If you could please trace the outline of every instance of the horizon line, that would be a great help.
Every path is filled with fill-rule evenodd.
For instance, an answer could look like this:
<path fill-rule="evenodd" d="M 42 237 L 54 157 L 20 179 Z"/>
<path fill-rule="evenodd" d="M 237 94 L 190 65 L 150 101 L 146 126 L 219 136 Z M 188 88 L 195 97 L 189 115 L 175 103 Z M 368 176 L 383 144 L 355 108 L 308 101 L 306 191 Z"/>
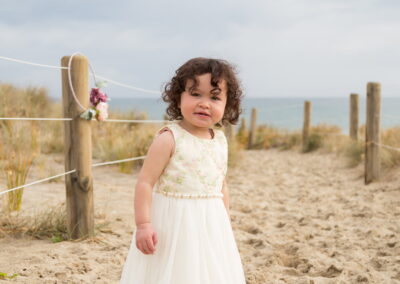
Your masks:
<path fill-rule="evenodd" d="M 349 96 L 339 96 L 319 97 L 317 96 L 311 97 L 303 96 L 305 97 L 297 96 L 292 96 L 294 97 L 289 96 L 275 97 L 271 97 L 265 96 L 267 97 L 257 96 L 258 97 L 252 96 L 244 96 L 243 99 L 302 99 L 306 98 L 313 99 L 326 99 L 349 98 Z M 115 99 L 163 99 L 160 97 L 147 96 L 145 97 L 136 97 L 132 96 L 130 97 L 126 96 L 128 97 L 123 96 L 125 97 L 110 97 L 110 100 Z M 400 96 L 380 96 L 383 98 L 399 98 L 400 100 Z M 62 98 L 61 97 L 57 97 L 49 96 L 50 99 L 57 99 L 62 100 Z M 366 94 L 365 97 L 360 97 L 362 98 L 366 98 Z"/>

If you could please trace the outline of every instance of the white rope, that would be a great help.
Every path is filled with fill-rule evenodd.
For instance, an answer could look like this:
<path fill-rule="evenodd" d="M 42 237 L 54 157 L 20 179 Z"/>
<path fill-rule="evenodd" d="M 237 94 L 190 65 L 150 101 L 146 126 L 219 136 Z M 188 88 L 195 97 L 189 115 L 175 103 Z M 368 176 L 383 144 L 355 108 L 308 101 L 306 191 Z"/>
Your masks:
<path fill-rule="evenodd" d="M 151 90 L 146 89 L 137 87 L 123 83 L 118 82 L 114 80 L 109 79 L 105 77 L 97 75 L 97 79 L 98 78 L 105 80 L 111 84 L 112 84 L 123 87 L 147 93 L 157 94 L 161 94 L 159 91 Z M 36 66 L 51 68 L 60 69 L 65 69 L 70 70 L 69 67 L 62 67 L 36 63 L 23 60 L 16 59 L 2 56 L 0 56 L 0 59 L 26 64 Z M 94 70 L 90 63 L 89 64 L 91 71 L 92 75 L 95 76 Z M 75 52 L 70 58 L 71 61 L 71 58 L 75 55 L 79 53 L 80 52 Z M 69 73 L 69 78 L 70 76 L 70 71 Z"/>
<path fill-rule="evenodd" d="M 160 123 L 169 122 L 171 121 L 165 120 L 126 120 L 112 119 L 108 119 L 101 122 L 120 122 L 137 123 Z"/>
<path fill-rule="evenodd" d="M 28 118 L 8 117 L 0 117 L 0 120 L 13 120 L 20 121 L 18 120 L 27 121 L 71 121 L 74 119 L 70 118 Z M 136 123 L 160 123 L 171 122 L 168 120 L 135 120 L 115 119 L 108 119 L 101 122 L 111 122 Z M 96 119 L 92 119 L 93 121 L 97 121 Z"/>
<path fill-rule="evenodd" d="M 63 67 L 48 65 L 35 63 L 27 61 L 17 59 L 6 57 L 0 56 L 0 59 L 9 60 L 7 61 L 12 61 L 25 64 L 36 66 L 51 68 L 60 69 L 68 69 L 68 67 Z"/>
<path fill-rule="evenodd" d="M 373 144 L 389 149 L 393 150 L 400 151 L 400 148 L 393 147 L 388 145 L 380 144 L 381 143 L 372 142 Z"/>
<path fill-rule="evenodd" d="M 92 167 L 96 167 L 106 165 L 108 165 L 120 163 L 132 161 L 146 158 L 146 156 L 142 156 L 138 157 L 130 158 L 119 160 L 114 161 L 99 163 L 93 164 Z"/>
<path fill-rule="evenodd" d="M 159 95 L 162 93 L 158 91 L 145 89 L 137 87 L 122 83 L 109 79 L 105 77 L 101 76 L 98 75 L 97 77 L 106 81 L 112 84 L 123 87 L 146 93 L 158 94 Z"/>
<path fill-rule="evenodd" d="M 83 54 L 79 52 L 75 52 L 70 56 L 68 64 L 68 77 L 70 89 L 75 100 L 80 107 L 84 110 L 86 110 L 86 109 L 78 100 L 73 87 L 72 83 L 71 70 L 71 66 L 72 60 L 75 55 L 80 54 L 83 56 L 84 56 Z M 88 62 L 89 66 L 92 72 L 93 77 L 95 84 L 96 82 L 96 78 L 93 66 L 91 65 L 89 61 Z"/>
<path fill-rule="evenodd" d="M 3 194 L 22 188 L 33 185 L 50 180 L 58 177 L 67 175 L 72 173 L 76 171 L 75 169 L 64 173 L 63 173 L 53 176 L 43 179 L 39 180 L 26 184 L 13 188 L 3 191 L 0 192 L 0 197 Z"/>
<path fill-rule="evenodd" d="M 75 169 L 70 171 L 53 176 L 39 180 L 26 184 L 9 189 L 8 190 L 0 191 L 0 196 L 3 194 L 19 189 L 33 185 L 47 181 L 58 177 L 67 175 L 72 173 L 76 171 Z M 132 161 L 146 158 L 146 156 L 138 156 L 140 157 L 136 157 L 118 160 L 107 162 L 92 164 L 92 167 L 96 167 L 106 165 L 108 165 L 120 163 Z"/>
<path fill-rule="evenodd" d="M 71 118 L 27 118 L 9 117 L 0 117 L 0 120 L 25 120 L 44 121 L 69 121 L 73 119 Z"/>

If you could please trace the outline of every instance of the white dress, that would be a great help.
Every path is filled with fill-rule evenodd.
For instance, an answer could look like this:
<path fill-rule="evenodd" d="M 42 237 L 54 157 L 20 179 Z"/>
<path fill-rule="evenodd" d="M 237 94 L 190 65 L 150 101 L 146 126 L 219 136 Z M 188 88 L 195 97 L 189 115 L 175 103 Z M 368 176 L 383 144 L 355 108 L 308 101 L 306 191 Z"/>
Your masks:
<path fill-rule="evenodd" d="M 155 253 L 146 255 L 136 248 L 136 228 L 134 232 L 129 251 L 123 269 L 120 283 L 125 284 L 245 284 L 245 278 L 241 260 L 227 212 L 224 205 L 221 192 L 227 169 L 227 142 L 223 130 L 214 130 L 215 135 L 213 139 L 200 138 L 183 129 L 175 120 L 158 130 L 157 135 L 167 127 L 172 131 L 175 141 L 175 150 L 168 164 L 154 187 L 152 194 L 151 223 L 158 236 L 158 240 Z"/>

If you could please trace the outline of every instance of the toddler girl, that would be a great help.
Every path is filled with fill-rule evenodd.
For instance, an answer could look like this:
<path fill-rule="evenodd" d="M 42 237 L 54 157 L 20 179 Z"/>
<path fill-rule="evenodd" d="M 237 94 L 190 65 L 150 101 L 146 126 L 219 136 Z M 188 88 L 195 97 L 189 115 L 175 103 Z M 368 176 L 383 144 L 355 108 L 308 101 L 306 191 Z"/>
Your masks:
<path fill-rule="evenodd" d="M 241 111 L 240 106 L 242 91 L 232 66 L 227 61 L 204 58 L 194 58 L 182 65 L 165 88 L 162 99 L 168 103 L 167 113 L 172 121 L 158 131 L 149 149 L 136 183 L 134 204 L 136 227 L 126 261 L 124 265 L 120 284 L 246 284 L 242 264 L 230 222 L 229 209 L 229 196 L 226 181 L 228 149 L 227 141 L 223 131 L 212 127 L 219 127 L 227 123 L 236 124 Z"/>

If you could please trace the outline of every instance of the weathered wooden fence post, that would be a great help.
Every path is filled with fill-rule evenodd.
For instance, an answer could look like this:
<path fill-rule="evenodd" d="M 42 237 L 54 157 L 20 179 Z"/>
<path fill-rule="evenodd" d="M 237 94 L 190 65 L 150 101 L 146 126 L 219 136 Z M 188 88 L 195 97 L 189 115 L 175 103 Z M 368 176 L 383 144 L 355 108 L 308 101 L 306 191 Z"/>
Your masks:
<path fill-rule="evenodd" d="M 353 140 L 357 141 L 358 139 L 359 116 L 359 95 L 357 94 L 351 94 L 350 97 L 350 127 L 349 131 L 350 137 Z"/>
<path fill-rule="evenodd" d="M 245 132 L 247 131 L 246 126 L 246 121 L 244 117 L 242 117 L 241 122 L 241 124 L 239 128 L 238 132 Z"/>
<path fill-rule="evenodd" d="M 375 83 L 369 82 L 367 85 L 367 108 L 366 129 L 365 162 L 365 184 L 368 184 L 374 181 L 379 180 L 380 176 L 380 146 L 378 145 L 380 142 L 380 126 L 381 86 L 379 83 Z"/>
<path fill-rule="evenodd" d="M 225 133 L 227 137 L 227 139 L 229 142 L 235 138 L 235 132 L 234 125 L 229 123 L 225 128 Z"/>
<path fill-rule="evenodd" d="M 163 115 L 163 120 L 166 120 L 161 124 L 163 125 L 167 125 L 169 123 L 168 119 L 168 115 L 166 114 Z"/>
<path fill-rule="evenodd" d="M 305 101 L 304 104 L 304 120 L 302 138 L 302 142 L 303 150 L 305 147 L 310 133 L 311 115 L 311 102 L 309 101 Z"/>
<path fill-rule="evenodd" d="M 240 125 L 238 128 L 236 135 L 237 138 L 239 143 L 246 147 L 247 147 L 248 143 L 248 135 L 246 127 L 246 122 L 244 117 L 242 117 Z"/>
<path fill-rule="evenodd" d="M 249 133 L 248 144 L 248 149 L 250 149 L 253 147 L 256 133 L 256 128 L 257 110 L 254 108 L 252 108 L 251 117 Z"/>
<path fill-rule="evenodd" d="M 93 236 L 94 232 L 94 212 L 93 197 L 92 158 L 91 131 L 91 121 L 80 118 L 80 114 L 84 111 L 77 103 L 74 98 L 69 85 L 68 70 L 62 69 L 62 85 L 63 107 L 64 117 L 69 117 L 74 119 L 71 121 L 65 121 L 65 135 L 64 139 L 65 147 L 65 170 L 68 171 L 76 169 L 76 172 L 65 176 L 66 188 L 67 220 L 68 233 L 72 239 L 83 238 Z M 88 68 L 88 62 L 86 57 L 77 55 L 72 58 L 70 74 L 71 74 L 72 85 L 78 100 L 85 108 L 89 108 Z M 68 67 L 70 56 L 64 56 L 61 60 L 61 67 Z"/>

